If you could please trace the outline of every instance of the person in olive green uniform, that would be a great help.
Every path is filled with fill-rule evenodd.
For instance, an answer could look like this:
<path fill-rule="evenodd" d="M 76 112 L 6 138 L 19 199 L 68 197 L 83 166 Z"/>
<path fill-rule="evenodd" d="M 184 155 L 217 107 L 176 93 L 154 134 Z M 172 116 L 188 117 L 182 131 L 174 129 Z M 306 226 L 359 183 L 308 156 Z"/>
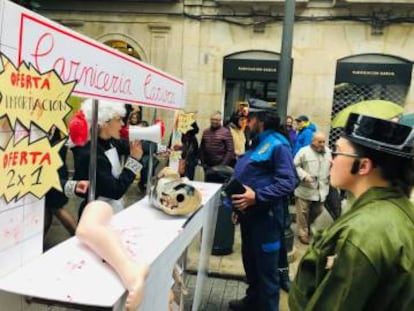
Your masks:
<path fill-rule="evenodd" d="M 302 310 L 332 311 L 339 310 L 414 311 L 414 208 L 408 198 L 413 185 L 413 147 L 414 129 L 400 124 L 352 113 L 349 118 L 342 137 L 337 141 L 331 171 L 331 185 L 351 192 L 356 197 L 349 212 L 343 215 L 327 229 L 315 236 L 314 241 L 302 259 L 289 294 L 290 311 Z"/>

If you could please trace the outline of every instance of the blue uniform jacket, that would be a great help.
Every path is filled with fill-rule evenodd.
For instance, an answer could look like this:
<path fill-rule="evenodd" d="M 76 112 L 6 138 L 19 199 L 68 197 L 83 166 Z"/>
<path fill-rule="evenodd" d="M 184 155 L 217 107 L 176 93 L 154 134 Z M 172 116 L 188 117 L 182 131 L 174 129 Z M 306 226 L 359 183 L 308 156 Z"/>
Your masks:
<path fill-rule="evenodd" d="M 238 159 L 233 176 L 243 184 L 248 186 L 254 190 L 256 195 L 256 205 L 250 207 L 240 215 L 241 225 L 250 227 L 254 231 L 259 233 L 256 242 L 265 246 L 271 243 L 272 247 L 277 244 L 282 234 L 284 226 L 284 206 L 286 198 L 294 189 L 297 183 L 297 179 L 292 157 L 289 141 L 282 135 L 271 130 L 266 130 L 260 134 L 254 142 L 252 148 L 245 153 Z"/>
<path fill-rule="evenodd" d="M 234 172 L 234 177 L 254 190 L 256 194 L 256 204 L 259 207 L 266 207 L 278 204 L 295 189 L 297 178 L 289 142 L 284 136 L 276 132 L 270 130 L 266 130 L 259 135 L 251 148 L 238 159 Z"/>

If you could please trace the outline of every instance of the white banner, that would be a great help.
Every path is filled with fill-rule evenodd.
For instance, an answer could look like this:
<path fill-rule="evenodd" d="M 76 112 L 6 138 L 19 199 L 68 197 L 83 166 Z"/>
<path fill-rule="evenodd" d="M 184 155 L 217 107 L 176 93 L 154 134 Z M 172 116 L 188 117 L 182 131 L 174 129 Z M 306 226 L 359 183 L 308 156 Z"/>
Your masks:
<path fill-rule="evenodd" d="M 185 92 L 184 82 L 136 59 L 120 52 L 40 16 L 32 12 L 26 10 L 7 1 L 0 1 L 5 4 L 3 14 L 9 21 L 11 15 L 18 30 L 18 32 L 3 20 L 2 31 L 0 35 L 0 47 L 10 48 L 12 43 L 12 50 L 16 52 L 18 66 L 22 60 L 33 65 L 41 74 L 54 69 L 64 82 L 78 81 L 73 93 L 79 96 L 119 101 L 119 102 L 171 109 L 177 109 L 184 108 Z M 11 50 L 3 53 L 13 60 L 14 55 L 8 55 Z"/>

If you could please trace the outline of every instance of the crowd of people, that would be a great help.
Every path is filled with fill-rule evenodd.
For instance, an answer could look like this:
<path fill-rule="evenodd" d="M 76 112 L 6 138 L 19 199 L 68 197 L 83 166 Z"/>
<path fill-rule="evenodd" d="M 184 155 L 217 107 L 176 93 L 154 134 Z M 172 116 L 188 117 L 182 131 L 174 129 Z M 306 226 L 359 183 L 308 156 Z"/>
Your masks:
<path fill-rule="evenodd" d="M 242 259 L 248 286 L 244 299 L 229 301 L 230 310 L 278 310 L 280 288 L 288 292 L 290 310 L 412 310 L 414 306 L 414 234 L 414 209 L 408 198 L 414 181 L 412 163 L 414 129 L 397 123 L 352 113 L 333 151 L 327 146 L 326 137 L 306 115 L 281 119 L 272 105 L 267 106 L 242 103 L 226 121 L 218 110 L 210 115 L 210 126 L 202 131 L 199 144 L 197 137 L 200 131 L 196 119 L 178 141 L 170 140 L 169 149 L 180 152 L 184 167 L 179 173 L 193 181 L 196 166 L 201 165 L 205 172 L 205 181 L 224 183 L 235 180 L 243 186 L 243 192 L 229 195 L 227 199 L 233 211 L 233 221 L 241 228 Z M 98 127 L 96 184 L 95 199 L 107 202 L 101 203 L 103 211 L 110 209 L 101 217 L 93 216 L 97 205 L 87 205 L 90 141 L 80 146 L 71 146 L 75 163 L 74 183 L 68 181 L 66 167 L 61 168 L 61 184 L 84 198 L 79 208 L 80 227 L 78 236 L 110 262 L 112 257 L 101 250 L 102 239 L 92 238 L 84 232 L 91 231 L 91 224 L 116 244 L 115 240 L 105 227 L 110 216 L 123 208 L 122 198 L 140 173 L 139 187 L 143 192 L 147 185 L 149 142 L 128 140 L 124 126 L 148 126 L 137 109 L 128 112 L 123 106 L 101 101 L 99 106 Z M 300 264 L 295 279 L 290 282 L 284 229 L 290 227 L 288 205 L 293 202 L 296 210 L 296 232 L 299 242 L 309 247 Z M 130 304 L 136 306 L 142 298 L 142 288 L 149 267 L 132 264 L 127 258 L 114 264 L 130 293 Z M 57 215 L 71 234 L 75 234 L 76 221 L 61 209 L 68 202 L 64 196 L 51 193 L 46 196 L 45 232 L 50 224 L 51 215 Z M 334 223 L 321 233 L 313 233 L 310 227 L 324 208 L 335 210 Z M 337 189 L 347 192 L 350 211 L 340 217 L 342 203 Z M 92 118 L 92 101 L 85 101 L 81 108 L 89 125 Z M 130 265 L 125 271 L 120 268 L 126 262 Z M 130 271 L 137 272 L 135 277 L 130 277 Z"/>
<path fill-rule="evenodd" d="M 414 129 L 391 121 L 355 114 L 350 115 L 342 136 L 336 143 L 333 152 L 326 146 L 325 137 L 306 116 L 302 115 L 295 119 L 298 131 L 292 131 L 292 118 L 288 117 L 284 130 L 274 110 L 262 108 L 249 113 L 249 127 L 253 138 L 249 149 L 237 160 L 233 176 L 243 184 L 245 193 L 232 195 L 231 200 L 241 226 L 242 258 L 248 286 L 243 299 L 229 301 L 230 310 L 279 310 L 279 291 L 284 283 L 276 268 L 280 266 L 280 255 L 283 251 L 283 205 L 294 190 L 296 210 L 297 233 L 301 244 L 311 244 L 300 262 L 296 276 L 289 289 L 289 306 L 291 310 L 411 310 L 414 306 L 413 281 L 414 209 L 409 199 L 414 182 L 413 159 Z M 340 188 L 348 193 L 349 211 L 324 230 L 311 237 L 310 226 L 315 218 L 319 215 L 331 189 Z"/>

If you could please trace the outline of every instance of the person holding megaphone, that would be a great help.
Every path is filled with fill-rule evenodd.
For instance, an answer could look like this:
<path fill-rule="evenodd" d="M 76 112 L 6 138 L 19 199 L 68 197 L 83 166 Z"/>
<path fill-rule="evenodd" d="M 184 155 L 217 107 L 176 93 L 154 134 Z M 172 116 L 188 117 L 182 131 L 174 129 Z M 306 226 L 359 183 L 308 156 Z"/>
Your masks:
<path fill-rule="evenodd" d="M 123 125 L 122 119 L 126 112 L 124 105 L 119 103 L 100 100 L 98 107 L 98 138 L 97 142 L 96 183 L 95 199 L 97 199 L 108 202 L 112 207 L 114 213 L 118 212 L 123 209 L 123 204 L 121 199 L 135 179 L 136 174 L 142 169 L 141 159 L 143 155 L 143 150 L 141 141 L 136 138 L 129 141 L 120 140 L 120 131 Z M 92 100 L 89 99 L 82 103 L 81 109 L 70 122 L 69 127 L 70 137 L 75 146 L 71 148 L 74 156 L 74 164 L 75 168 L 74 179 L 79 180 L 89 179 L 90 142 L 88 138 L 89 128 L 92 123 Z M 86 199 L 80 204 L 79 217 L 80 217 L 87 202 Z M 127 159 L 122 167 L 120 159 L 124 156 Z"/>

